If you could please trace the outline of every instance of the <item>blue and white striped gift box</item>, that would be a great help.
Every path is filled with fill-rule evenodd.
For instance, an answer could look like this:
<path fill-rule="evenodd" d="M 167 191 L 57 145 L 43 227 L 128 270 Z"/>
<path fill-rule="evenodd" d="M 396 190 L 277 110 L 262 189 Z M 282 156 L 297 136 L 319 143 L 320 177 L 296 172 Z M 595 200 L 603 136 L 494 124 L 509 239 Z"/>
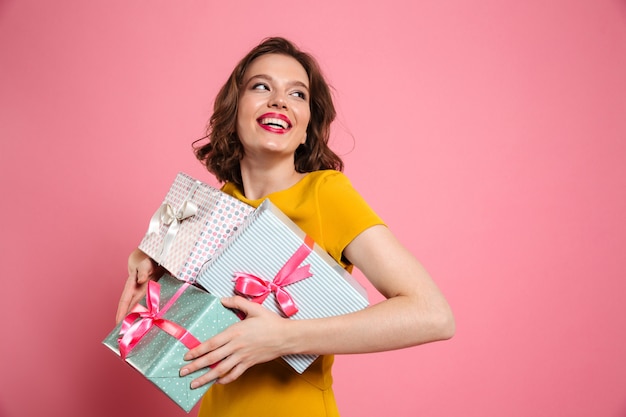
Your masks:
<path fill-rule="evenodd" d="M 235 295 L 235 284 L 233 280 L 236 273 L 245 272 L 271 282 L 276 274 L 290 258 L 304 243 L 306 234 L 282 212 L 267 199 L 246 219 L 239 229 L 202 269 L 196 282 L 213 294 L 220 297 Z M 309 265 L 313 276 L 283 287 L 291 296 L 299 311 L 289 318 L 293 319 L 307 319 L 333 316 L 355 312 L 368 306 L 367 292 L 355 279 L 318 245 L 314 245 L 311 252 L 300 265 Z M 317 355 L 290 355 L 282 358 L 300 374 L 316 359 Z M 265 300 L 262 305 L 270 310 L 283 315 L 273 292 Z"/>

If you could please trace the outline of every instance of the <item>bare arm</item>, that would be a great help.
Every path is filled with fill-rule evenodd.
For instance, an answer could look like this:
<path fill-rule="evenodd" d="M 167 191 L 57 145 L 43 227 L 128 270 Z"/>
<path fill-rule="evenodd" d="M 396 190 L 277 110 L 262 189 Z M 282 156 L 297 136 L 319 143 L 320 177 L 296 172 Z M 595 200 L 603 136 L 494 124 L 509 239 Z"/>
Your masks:
<path fill-rule="evenodd" d="M 405 249 L 385 226 L 375 226 L 358 235 L 344 251 L 344 255 L 350 260 L 387 299 L 362 311 L 348 315 L 316 320 L 304 320 L 296 326 L 296 321 L 292 321 L 294 329 L 290 334 L 293 338 L 294 353 L 313 353 L 320 354 L 359 353 L 392 350 L 450 338 L 454 335 L 455 325 L 451 310 L 446 300 L 426 271 L 413 255 Z"/>

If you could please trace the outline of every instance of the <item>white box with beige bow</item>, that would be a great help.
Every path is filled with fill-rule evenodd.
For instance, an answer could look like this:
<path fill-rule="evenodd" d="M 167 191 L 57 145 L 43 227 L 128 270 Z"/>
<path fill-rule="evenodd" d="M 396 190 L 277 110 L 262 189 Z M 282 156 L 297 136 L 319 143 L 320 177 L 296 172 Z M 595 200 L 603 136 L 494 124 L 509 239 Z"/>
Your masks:
<path fill-rule="evenodd" d="M 152 217 L 146 234 L 138 247 L 179 280 L 194 281 L 201 268 L 241 225 L 254 208 L 209 185 L 199 181 L 184 173 L 179 173 L 160 206 Z"/>

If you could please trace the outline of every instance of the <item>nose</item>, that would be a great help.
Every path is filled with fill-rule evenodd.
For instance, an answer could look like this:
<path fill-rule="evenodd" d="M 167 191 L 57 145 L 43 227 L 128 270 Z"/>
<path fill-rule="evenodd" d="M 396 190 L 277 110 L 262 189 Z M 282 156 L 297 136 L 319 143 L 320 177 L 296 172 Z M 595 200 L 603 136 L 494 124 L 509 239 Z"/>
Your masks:
<path fill-rule="evenodd" d="M 275 91 L 272 95 L 268 103 L 269 108 L 270 107 L 275 108 L 287 109 L 287 102 L 285 98 L 284 94 Z"/>

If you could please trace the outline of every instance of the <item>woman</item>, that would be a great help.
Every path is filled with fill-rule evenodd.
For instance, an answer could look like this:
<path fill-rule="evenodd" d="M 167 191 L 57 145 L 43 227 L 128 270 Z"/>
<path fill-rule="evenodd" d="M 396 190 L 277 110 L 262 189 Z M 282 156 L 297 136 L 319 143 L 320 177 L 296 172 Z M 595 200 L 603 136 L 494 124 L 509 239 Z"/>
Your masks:
<path fill-rule="evenodd" d="M 218 379 L 202 400 L 200 416 L 339 416 L 332 390 L 331 368 L 334 354 L 375 352 L 402 348 L 450 338 L 454 332 L 454 320 L 447 302 L 422 266 L 396 239 L 382 221 L 363 200 L 341 172 L 342 160 L 327 147 L 331 123 L 336 116 L 329 88 L 313 58 L 283 38 L 268 38 L 241 60 L 217 96 L 208 131 L 209 143 L 196 149 L 196 155 L 224 185 L 223 191 L 253 206 L 268 198 L 349 271 L 355 265 L 387 299 L 360 312 L 337 317 L 309 320 L 288 320 L 240 296 L 222 299 L 224 306 L 242 311 L 246 318 L 188 352 L 184 359 L 190 361 L 180 370 L 181 376 L 206 367 L 208 372 L 192 382 L 192 388 Z M 148 280 L 158 277 L 160 272 L 146 255 L 137 249 L 129 258 L 129 276 L 119 304 L 118 322 L 144 294 Z M 317 354 L 321 356 L 300 376 L 279 358 L 288 354 Z"/>

